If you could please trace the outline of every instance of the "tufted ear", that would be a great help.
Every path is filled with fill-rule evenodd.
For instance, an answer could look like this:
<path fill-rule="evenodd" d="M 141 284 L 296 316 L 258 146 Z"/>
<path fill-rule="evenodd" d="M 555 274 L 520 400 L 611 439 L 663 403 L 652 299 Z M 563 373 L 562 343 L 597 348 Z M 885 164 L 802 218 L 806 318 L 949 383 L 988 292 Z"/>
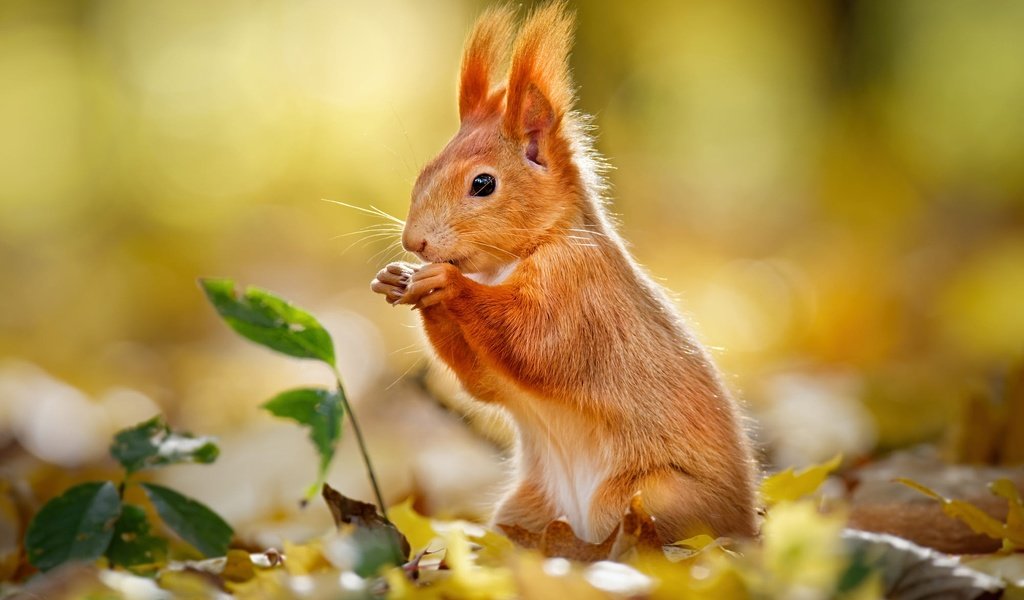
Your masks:
<path fill-rule="evenodd" d="M 503 132 L 509 138 L 521 141 L 527 158 L 535 164 L 547 166 L 563 117 L 573 108 L 574 96 L 568 62 L 573 33 L 573 19 L 566 11 L 564 0 L 556 0 L 536 9 L 525 22 L 514 44 L 506 98 L 506 109 L 502 124 Z"/>
<path fill-rule="evenodd" d="M 498 82 L 502 74 L 499 70 L 507 56 L 513 33 L 514 11 L 504 4 L 487 9 L 477 21 L 467 40 L 464 52 L 460 76 L 459 107 L 460 119 L 464 121 L 471 117 L 496 113 L 500 108 L 501 92 L 491 93 L 492 85 Z"/>

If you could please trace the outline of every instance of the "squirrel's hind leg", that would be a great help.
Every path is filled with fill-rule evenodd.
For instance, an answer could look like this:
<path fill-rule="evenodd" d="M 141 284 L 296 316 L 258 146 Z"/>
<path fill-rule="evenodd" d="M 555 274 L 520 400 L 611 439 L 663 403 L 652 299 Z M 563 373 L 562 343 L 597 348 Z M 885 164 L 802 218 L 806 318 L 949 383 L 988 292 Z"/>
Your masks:
<path fill-rule="evenodd" d="M 541 531 L 546 525 L 560 516 L 542 489 L 535 482 L 523 481 L 500 501 L 492 519 L 492 524 L 499 525 L 517 525 L 531 531 Z"/>
<path fill-rule="evenodd" d="M 713 536 L 748 537 L 756 536 L 756 514 L 754 497 L 751 483 L 739 479 L 728 484 L 724 482 L 711 482 L 695 478 L 670 469 L 662 477 L 646 482 L 642 490 L 647 510 L 658 519 L 657 526 L 660 535 L 666 543 L 671 543 L 702 533 Z"/>
<path fill-rule="evenodd" d="M 663 543 L 670 544 L 702 533 L 714 536 L 752 537 L 756 534 L 754 501 L 750 486 L 740 482 L 732 486 L 714 485 L 669 468 L 637 481 L 636 477 L 613 478 L 604 483 L 595 496 L 590 515 L 591 530 L 599 534 L 610 532 L 621 519 L 636 492 L 640 490 L 645 510 L 654 517 L 657 530 Z"/>

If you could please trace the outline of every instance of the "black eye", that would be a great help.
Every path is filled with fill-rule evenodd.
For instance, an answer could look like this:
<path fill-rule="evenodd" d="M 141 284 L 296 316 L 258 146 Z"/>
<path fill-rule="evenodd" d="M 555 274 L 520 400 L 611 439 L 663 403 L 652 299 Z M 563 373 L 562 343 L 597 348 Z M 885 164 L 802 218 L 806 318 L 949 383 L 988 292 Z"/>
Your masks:
<path fill-rule="evenodd" d="M 476 176 L 471 183 L 470 196 L 483 197 L 491 195 L 495 191 L 496 185 L 496 179 L 490 174 L 483 173 Z"/>

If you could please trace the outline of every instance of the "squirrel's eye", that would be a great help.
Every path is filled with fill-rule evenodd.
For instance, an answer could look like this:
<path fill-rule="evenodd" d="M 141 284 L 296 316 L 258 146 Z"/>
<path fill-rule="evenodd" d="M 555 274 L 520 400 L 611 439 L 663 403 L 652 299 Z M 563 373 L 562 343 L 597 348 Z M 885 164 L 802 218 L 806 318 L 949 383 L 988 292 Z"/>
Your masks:
<path fill-rule="evenodd" d="M 492 175 L 484 173 L 476 176 L 471 183 L 470 196 L 483 197 L 491 195 L 495 191 L 496 185 L 496 180 Z"/>

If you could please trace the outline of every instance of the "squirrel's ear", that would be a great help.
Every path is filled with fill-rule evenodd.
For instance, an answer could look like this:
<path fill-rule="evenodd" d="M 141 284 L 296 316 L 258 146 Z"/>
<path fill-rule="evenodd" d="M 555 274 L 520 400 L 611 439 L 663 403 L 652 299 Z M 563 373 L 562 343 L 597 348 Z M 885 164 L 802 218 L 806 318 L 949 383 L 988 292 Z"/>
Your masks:
<path fill-rule="evenodd" d="M 527 158 L 537 164 L 546 166 L 553 136 L 558 133 L 563 116 L 573 108 L 574 96 L 568 62 L 573 32 L 573 18 L 566 12 L 564 0 L 549 3 L 534 11 L 525 22 L 516 40 L 512 55 L 506 99 L 506 109 L 502 124 L 503 132 L 507 137 L 523 142 Z"/>
<path fill-rule="evenodd" d="M 507 56 L 513 33 L 514 11 L 504 4 L 487 9 L 477 21 L 466 42 L 461 69 L 459 96 L 459 107 L 460 119 L 464 121 L 471 116 L 494 113 L 500 110 L 501 92 L 491 93 L 492 84 L 496 83 L 503 73 L 498 72 Z"/>

